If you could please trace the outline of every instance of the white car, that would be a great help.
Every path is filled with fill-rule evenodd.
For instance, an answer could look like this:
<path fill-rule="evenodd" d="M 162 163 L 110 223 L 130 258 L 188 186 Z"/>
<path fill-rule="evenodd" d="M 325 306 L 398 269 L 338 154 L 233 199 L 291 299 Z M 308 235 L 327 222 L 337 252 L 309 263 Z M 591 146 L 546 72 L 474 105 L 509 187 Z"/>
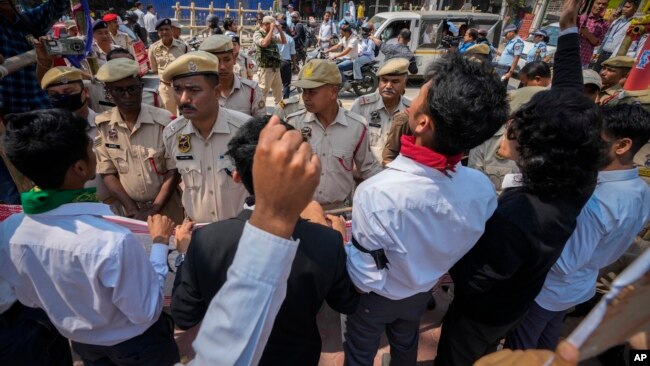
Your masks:
<path fill-rule="evenodd" d="M 548 63 L 551 64 L 553 63 L 553 58 L 557 48 L 557 43 L 560 31 L 559 23 L 555 22 L 545 26 L 541 27 L 541 29 L 546 31 L 549 37 L 549 42 L 547 42 L 547 53 L 546 58 Z M 529 36 L 524 42 L 524 49 L 521 57 L 518 63 L 518 67 L 521 69 L 526 63 L 528 51 L 529 53 L 533 47 L 534 43 L 532 41 L 532 29 Z"/>

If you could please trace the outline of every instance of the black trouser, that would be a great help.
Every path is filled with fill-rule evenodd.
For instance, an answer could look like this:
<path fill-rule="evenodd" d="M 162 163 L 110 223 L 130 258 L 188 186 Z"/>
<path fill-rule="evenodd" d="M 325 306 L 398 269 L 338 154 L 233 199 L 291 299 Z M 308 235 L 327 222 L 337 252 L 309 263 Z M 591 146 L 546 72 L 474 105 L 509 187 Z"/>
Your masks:
<path fill-rule="evenodd" d="M 466 315 L 462 313 L 454 303 L 455 299 L 451 304 L 443 320 L 442 331 L 437 351 L 437 355 L 434 364 L 436 366 L 470 366 L 481 357 L 485 355 L 496 351 L 501 339 L 505 337 L 509 331 L 515 328 L 521 322 L 521 317 L 510 323 L 505 325 L 491 325 L 485 324 L 475 321 Z"/>
<path fill-rule="evenodd" d="M 4 365 L 39 366 L 45 366 L 72 365 L 72 358 L 68 340 L 61 335 L 52 324 L 44 311 L 40 309 L 26 307 L 16 301 L 12 307 L 0 315 L 0 364 Z"/>
<path fill-rule="evenodd" d="M 280 72 L 283 88 L 283 99 L 288 98 L 290 93 L 290 86 L 292 75 L 291 65 L 291 61 L 287 60 L 282 60 L 281 63 Z"/>
<path fill-rule="evenodd" d="M 170 316 L 162 312 L 158 320 L 148 329 L 142 334 L 133 338 L 112 346 L 106 346 L 92 345 L 72 342 L 72 346 L 75 352 L 82 358 L 85 366 L 134 365 L 170 366 L 180 361 L 179 351 L 173 336 L 174 332 L 173 322 Z"/>
<path fill-rule="evenodd" d="M 600 72 L 601 68 L 602 68 L 601 63 L 605 61 L 611 57 L 613 53 L 605 51 L 601 51 L 595 65 L 593 66 L 593 70 L 597 72 Z"/>

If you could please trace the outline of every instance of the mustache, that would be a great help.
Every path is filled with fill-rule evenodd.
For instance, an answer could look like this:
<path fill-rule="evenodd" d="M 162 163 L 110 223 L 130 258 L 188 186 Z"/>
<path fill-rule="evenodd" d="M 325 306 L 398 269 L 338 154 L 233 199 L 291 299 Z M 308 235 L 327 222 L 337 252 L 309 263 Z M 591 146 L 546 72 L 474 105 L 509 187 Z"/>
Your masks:
<path fill-rule="evenodd" d="M 395 89 L 390 88 L 386 88 L 381 91 L 383 93 L 395 94 L 397 93 Z"/>
<path fill-rule="evenodd" d="M 188 109 L 196 111 L 197 109 L 197 108 L 190 104 L 181 104 L 179 107 L 179 109 Z"/>

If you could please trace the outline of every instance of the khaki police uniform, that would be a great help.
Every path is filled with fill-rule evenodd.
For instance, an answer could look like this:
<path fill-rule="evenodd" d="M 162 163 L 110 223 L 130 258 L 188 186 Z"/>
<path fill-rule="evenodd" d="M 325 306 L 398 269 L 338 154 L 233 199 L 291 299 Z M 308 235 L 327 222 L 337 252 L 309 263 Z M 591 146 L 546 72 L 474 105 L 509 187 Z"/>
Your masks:
<path fill-rule="evenodd" d="M 114 43 L 121 48 L 125 49 L 135 57 L 135 52 L 133 46 L 133 42 L 129 36 L 129 35 L 123 32 L 118 30 L 116 34 L 114 36 L 111 32 L 111 36 L 112 38 Z"/>
<path fill-rule="evenodd" d="M 313 198 L 327 209 L 342 207 L 354 187 L 353 170 L 356 166 L 357 172 L 364 180 L 381 171 L 381 167 L 370 150 L 368 133 L 365 119 L 359 115 L 339 107 L 338 113 L 334 121 L 326 128 L 318 121 L 315 114 L 302 110 L 288 116 L 287 122 L 303 133 L 310 143 L 315 154 L 320 157 L 322 168 L 320 182 Z"/>
<path fill-rule="evenodd" d="M 217 119 L 208 138 L 203 138 L 199 132 L 190 121 L 182 117 L 174 121 L 165 131 L 166 162 L 168 167 L 177 169 L 181 175 L 184 186 L 182 201 L 188 216 L 195 222 L 204 223 L 214 222 L 234 217 L 241 211 L 245 199 L 248 195 L 243 185 L 234 181 L 231 176 L 234 166 L 229 158 L 225 155 L 228 143 L 240 127 L 246 123 L 250 117 L 239 112 L 220 107 Z"/>
<path fill-rule="evenodd" d="M 469 167 L 482 171 L 490 180 L 495 187 L 498 194 L 502 192 L 502 183 L 506 174 L 518 173 L 519 169 L 514 161 L 503 158 L 497 153 L 500 147 L 501 141 L 505 134 L 505 127 L 502 126 L 493 136 L 480 145 L 470 150 L 468 164 Z"/>
<path fill-rule="evenodd" d="M 305 107 L 300 96 L 296 95 L 289 98 L 281 100 L 274 109 L 272 114 L 277 116 L 281 119 L 286 121 L 288 115 L 292 114 L 298 111 L 305 109 Z"/>
<path fill-rule="evenodd" d="M 223 83 L 219 102 L 220 106 L 235 110 L 251 116 L 262 116 L 266 115 L 265 104 L 265 98 L 263 98 L 261 90 L 256 82 L 248 79 L 240 79 L 238 75 L 233 72 L 233 87 L 230 91 L 223 90 Z M 221 35 L 212 35 L 205 40 L 201 45 L 199 49 L 202 51 L 208 52 L 216 56 L 224 54 L 233 56 L 233 45 L 231 36 Z"/>
<path fill-rule="evenodd" d="M 616 84 L 607 89 L 601 91 L 599 95 L 598 102 L 601 106 L 608 105 L 612 105 L 617 102 L 615 101 L 623 90 L 623 89 L 617 82 Z M 601 66 L 606 66 L 612 68 L 618 68 L 623 69 L 629 71 L 634 65 L 635 59 L 627 56 L 615 56 L 601 63 Z"/>
<path fill-rule="evenodd" d="M 188 52 L 188 46 L 179 40 L 174 39 L 169 47 L 165 46 L 160 39 L 149 47 L 149 58 L 152 72 L 159 74 L 163 72 L 168 65 L 182 55 Z M 177 115 L 177 104 L 176 102 L 173 88 L 170 84 L 161 82 L 159 85 L 159 95 L 162 100 L 162 104 L 164 108 L 174 115 Z"/>
<path fill-rule="evenodd" d="M 406 135 L 411 137 L 412 133 L 408 124 L 409 117 L 406 112 L 399 112 L 393 116 L 393 122 L 387 136 L 385 145 L 382 152 L 382 164 L 384 167 L 398 156 L 401 148 L 401 136 Z"/>
<path fill-rule="evenodd" d="M 94 141 L 97 157 L 97 174 L 112 174 L 117 175 L 126 193 L 136 204 L 139 210 L 146 210 L 151 208 L 153 202 L 160 192 L 167 170 L 164 158 L 163 129 L 171 122 L 171 114 L 166 110 L 142 104 L 135 124 L 131 130 L 123 119 L 117 106 L 96 116 L 95 121 L 98 131 Z M 119 58 L 110 61 L 100 68 L 97 74 L 97 79 L 104 83 L 137 77 L 139 67 L 136 61 L 123 58 Z M 160 211 L 180 224 L 184 217 L 179 195 L 176 191 Z"/>
<path fill-rule="evenodd" d="M 377 161 L 382 161 L 382 155 L 392 123 L 393 118 L 395 114 L 406 110 L 411 105 L 411 100 L 403 96 L 401 97 L 397 107 L 393 113 L 389 112 L 384 105 L 383 100 L 377 89 L 374 93 L 357 98 L 350 109 L 353 112 L 363 116 L 366 120 L 368 124 L 368 133 L 370 148 Z"/>
<path fill-rule="evenodd" d="M 258 76 L 258 82 L 263 91 L 263 97 L 266 98 L 270 89 L 274 98 L 274 103 L 277 104 L 282 100 L 282 85 L 280 73 L 280 57 L 277 44 L 281 43 L 281 38 L 278 34 L 273 36 L 269 46 L 261 48 L 261 42 L 267 34 L 260 28 L 253 33 L 253 41 L 257 50 Z M 263 23 L 276 22 L 273 17 L 267 16 L 263 18 Z M 267 66 L 271 64 L 278 64 L 273 67 Z"/>
<path fill-rule="evenodd" d="M 254 64 L 251 59 L 243 55 L 240 51 L 236 59 L 236 63 L 233 70 L 236 75 L 243 79 L 247 79 L 252 80 L 254 73 Z"/>
<path fill-rule="evenodd" d="M 266 115 L 265 98 L 263 98 L 262 92 L 256 81 L 246 79 L 242 79 L 238 76 L 234 74 L 233 88 L 225 96 L 223 90 L 220 96 L 219 101 L 220 106 L 235 110 L 251 116 L 262 116 Z"/>
<path fill-rule="evenodd" d="M 234 166 L 226 154 L 228 143 L 242 125 L 248 121 L 251 117 L 240 112 L 224 108 L 219 108 L 218 116 L 208 137 L 203 137 L 190 120 L 180 116 L 164 130 L 165 158 L 168 169 L 178 169 L 183 181 L 183 189 L 182 202 L 188 216 L 195 222 L 205 223 L 218 221 L 236 216 L 242 209 L 247 193 L 243 184 L 235 182 L 231 176 Z M 208 52 L 196 51 L 182 56 L 170 64 L 160 77 L 168 83 L 176 79 L 200 74 L 217 73 L 218 67 L 218 58 Z"/>

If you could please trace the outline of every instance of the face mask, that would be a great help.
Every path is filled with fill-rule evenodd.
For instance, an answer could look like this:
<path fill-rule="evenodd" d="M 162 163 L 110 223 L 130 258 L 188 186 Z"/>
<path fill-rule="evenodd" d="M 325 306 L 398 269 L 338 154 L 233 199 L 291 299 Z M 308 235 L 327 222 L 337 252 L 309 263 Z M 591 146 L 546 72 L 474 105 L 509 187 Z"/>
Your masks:
<path fill-rule="evenodd" d="M 83 107 L 87 100 L 82 100 L 82 92 L 74 94 L 63 94 L 55 96 L 49 96 L 50 100 L 54 108 L 61 108 L 73 112 Z"/>

